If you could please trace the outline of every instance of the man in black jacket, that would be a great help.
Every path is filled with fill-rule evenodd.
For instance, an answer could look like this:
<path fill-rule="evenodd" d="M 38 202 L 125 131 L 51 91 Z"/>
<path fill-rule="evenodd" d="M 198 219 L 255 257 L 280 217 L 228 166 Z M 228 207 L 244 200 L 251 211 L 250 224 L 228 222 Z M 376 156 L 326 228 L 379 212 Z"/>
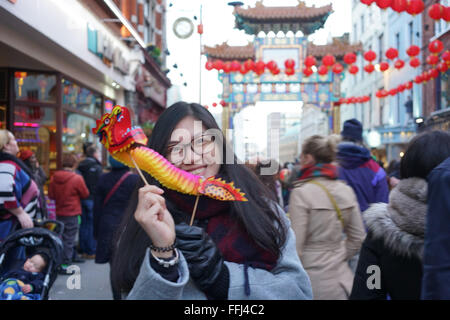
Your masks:
<path fill-rule="evenodd" d="M 79 163 L 78 170 L 82 175 L 91 195 L 88 198 L 81 201 L 82 207 L 81 223 L 79 233 L 79 238 L 80 250 L 84 257 L 90 259 L 95 259 L 96 243 L 93 233 L 94 222 L 93 211 L 95 193 L 96 193 L 97 182 L 102 172 L 102 166 L 99 160 L 99 150 L 95 145 L 91 144 L 85 148 L 85 154 L 86 158 Z"/>
<path fill-rule="evenodd" d="M 423 273 L 421 298 L 428 300 L 450 300 L 450 201 L 449 197 L 450 193 L 450 158 L 448 158 L 443 162 L 430 173 L 428 177 L 428 208 L 424 248 Z"/>

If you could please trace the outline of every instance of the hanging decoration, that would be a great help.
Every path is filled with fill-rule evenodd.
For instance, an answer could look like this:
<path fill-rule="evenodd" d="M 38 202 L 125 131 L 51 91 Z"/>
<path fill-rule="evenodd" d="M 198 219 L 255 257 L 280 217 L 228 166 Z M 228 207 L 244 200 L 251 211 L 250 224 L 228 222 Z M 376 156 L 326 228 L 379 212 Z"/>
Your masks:
<path fill-rule="evenodd" d="M 434 54 L 439 54 L 444 48 L 444 47 L 443 43 L 439 40 L 435 40 L 431 42 L 430 43 L 428 47 L 429 51 L 433 53 Z"/>
<path fill-rule="evenodd" d="M 415 45 L 411 45 L 406 51 L 407 55 L 411 57 L 415 57 L 420 54 L 420 49 L 419 47 Z"/>
<path fill-rule="evenodd" d="M 357 58 L 356 54 L 352 52 L 351 52 L 344 54 L 343 61 L 348 65 L 350 65 L 356 62 Z"/>
<path fill-rule="evenodd" d="M 381 62 L 379 65 L 380 71 L 384 72 L 388 70 L 390 66 L 389 67 L 389 63 L 385 62 Z"/>
<path fill-rule="evenodd" d="M 398 70 L 402 69 L 404 67 L 405 63 L 402 59 L 398 59 L 394 64 L 394 67 Z"/>
<path fill-rule="evenodd" d="M 368 50 L 370 51 L 365 52 L 363 56 L 366 61 L 371 62 L 375 60 L 377 56 L 375 52 L 372 50 Z"/>
<path fill-rule="evenodd" d="M 391 6 L 391 2 L 393 1 L 390 0 L 376 0 L 376 3 L 379 8 L 384 10 L 390 7 Z"/>
<path fill-rule="evenodd" d="M 341 74 L 343 72 L 344 68 L 340 63 L 335 63 L 332 68 L 333 73 L 337 74 Z"/>
<path fill-rule="evenodd" d="M 322 59 L 322 64 L 327 67 L 330 68 L 336 63 L 336 59 L 333 55 L 327 54 L 329 55 L 325 55 Z"/>
<path fill-rule="evenodd" d="M 353 64 L 349 67 L 348 71 L 349 69 L 349 73 L 353 74 L 351 75 L 356 75 L 359 71 L 359 67 Z"/>
<path fill-rule="evenodd" d="M 365 66 L 364 65 L 364 70 L 368 73 L 370 74 L 371 73 L 375 70 L 375 68 L 373 64 L 369 64 Z"/>
<path fill-rule="evenodd" d="M 439 58 L 438 56 L 434 54 L 430 54 L 426 59 L 426 63 L 430 65 L 434 66 L 439 63 Z"/>
<path fill-rule="evenodd" d="M 413 57 L 410 61 L 409 63 L 411 67 L 415 68 L 419 67 L 421 62 L 420 61 L 417 57 Z"/>
<path fill-rule="evenodd" d="M 431 5 L 429 9 L 428 10 L 428 14 L 431 19 L 435 20 L 439 20 L 443 18 L 444 16 L 445 11 L 445 7 L 439 3 L 434 3 L 436 4 Z"/>
<path fill-rule="evenodd" d="M 302 69 L 304 70 L 302 71 L 304 76 L 307 77 L 311 76 L 314 72 L 313 71 L 310 67 L 306 67 Z"/>
<path fill-rule="evenodd" d="M 414 16 L 423 12 L 425 8 L 425 6 L 423 0 L 409 0 L 407 1 L 406 12 Z"/>
<path fill-rule="evenodd" d="M 393 60 L 398 57 L 398 50 L 394 48 L 390 48 L 385 52 L 385 55 L 389 60 Z"/>
<path fill-rule="evenodd" d="M 392 0 L 391 5 L 391 9 L 396 12 L 399 13 L 405 12 L 407 4 L 407 0 Z"/>
<path fill-rule="evenodd" d="M 315 57 L 310 55 L 311 56 L 307 56 L 304 61 L 304 65 L 308 68 L 312 68 L 311 67 L 316 65 L 317 61 L 316 63 L 316 59 Z"/>

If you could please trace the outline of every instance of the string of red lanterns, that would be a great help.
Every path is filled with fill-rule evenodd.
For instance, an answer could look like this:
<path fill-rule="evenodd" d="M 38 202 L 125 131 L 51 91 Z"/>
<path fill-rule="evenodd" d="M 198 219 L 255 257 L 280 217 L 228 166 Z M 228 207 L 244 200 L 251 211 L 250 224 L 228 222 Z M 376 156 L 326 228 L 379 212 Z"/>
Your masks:
<path fill-rule="evenodd" d="M 239 72 L 243 75 L 251 71 L 260 76 L 267 70 L 274 75 L 278 75 L 281 71 L 276 62 L 272 60 L 266 63 L 261 60 L 255 61 L 249 59 L 242 64 L 236 60 L 225 62 L 219 59 L 214 61 L 207 61 L 204 67 L 208 70 L 222 70 L 226 73 L 235 72 Z M 316 72 L 323 77 L 331 70 L 335 74 L 341 74 L 345 69 L 343 65 L 339 63 L 333 55 L 327 54 L 322 58 L 321 65 L 317 67 L 317 60 L 314 56 L 307 56 L 304 61 L 304 66 L 302 73 L 306 78 L 314 74 L 313 66 L 318 68 Z M 444 48 L 443 43 L 439 40 L 434 40 L 429 44 L 428 48 L 431 53 L 424 62 L 434 67 L 439 63 L 439 54 Z M 398 58 L 399 54 L 398 50 L 394 48 L 388 48 L 384 54 L 387 59 L 393 61 L 393 67 L 400 71 L 407 63 L 403 60 Z M 420 66 L 421 62 L 418 56 L 421 50 L 417 45 L 412 45 L 405 51 L 410 58 L 409 63 L 411 67 L 416 68 Z M 355 75 L 361 70 L 355 64 L 357 57 L 354 52 L 349 52 L 344 55 L 343 60 L 347 66 L 350 74 Z M 363 53 L 363 59 L 369 63 L 363 67 L 364 71 L 370 74 L 375 71 L 375 65 L 372 63 L 377 59 L 377 55 L 373 50 L 369 50 Z M 291 59 L 287 59 L 284 63 L 284 73 L 290 77 L 295 74 L 295 60 Z M 389 70 L 390 66 L 389 62 L 385 61 L 379 62 L 379 71 L 384 72 Z"/>

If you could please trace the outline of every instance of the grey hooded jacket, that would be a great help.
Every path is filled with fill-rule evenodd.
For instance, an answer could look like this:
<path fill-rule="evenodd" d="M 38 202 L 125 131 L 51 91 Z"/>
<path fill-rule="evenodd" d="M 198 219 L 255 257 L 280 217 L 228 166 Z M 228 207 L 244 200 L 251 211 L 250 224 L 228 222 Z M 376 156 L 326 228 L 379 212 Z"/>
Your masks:
<path fill-rule="evenodd" d="M 228 300 L 279 300 L 312 299 L 312 291 L 309 278 L 302 265 L 296 251 L 295 240 L 295 235 L 284 212 L 281 216 L 283 221 L 288 227 L 287 239 L 277 264 L 271 271 L 249 267 L 247 271 L 250 289 L 250 295 L 246 295 L 244 290 L 245 276 L 244 265 L 225 261 L 225 263 L 229 270 L 230 282 L 228 296 Z M 206 300 L 205 294 L 197 288 L 190 278 L 188 266 L 183 254 L 179 251 L 180 259 L 178 266 L 179 277 L 177 282 L 171 282 L 164 279 L 151 267 L 149 256 L 150 252 L 148 248 L 139 273 L 132 289 L 126 298 L 136 300 Z"/>

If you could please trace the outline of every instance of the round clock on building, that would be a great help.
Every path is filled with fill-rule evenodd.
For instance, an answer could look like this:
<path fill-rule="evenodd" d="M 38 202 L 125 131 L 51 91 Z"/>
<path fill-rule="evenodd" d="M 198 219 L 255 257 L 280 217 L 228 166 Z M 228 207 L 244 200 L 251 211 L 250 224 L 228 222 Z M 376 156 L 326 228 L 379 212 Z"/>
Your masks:
<path fill-rule="evenodd" d="M 190 19 L 185 17 L 180 17 L 174 22 L 173 26 L 173 30 L 176 36 L 181 39 L 185 39 L 189 37 L 193 34 L 194 28 L 194 26 Z"/>

